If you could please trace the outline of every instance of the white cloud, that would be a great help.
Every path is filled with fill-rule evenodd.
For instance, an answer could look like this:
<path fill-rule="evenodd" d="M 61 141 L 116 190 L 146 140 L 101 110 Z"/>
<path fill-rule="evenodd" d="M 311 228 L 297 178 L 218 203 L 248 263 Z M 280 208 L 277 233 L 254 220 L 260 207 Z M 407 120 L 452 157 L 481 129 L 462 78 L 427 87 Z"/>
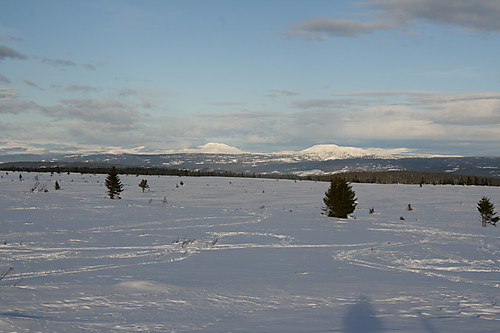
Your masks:
<path fill-rule="evenodd" d="M 499 114 L 496 95 L 492 93 L 476 93 L 450 94 L 422 91 L 368 91 L 362 92 L 343 93 L 338 96 L 385 97 L 389 99 L 383 103 L 373 103 L 365 105 L 361 102 L 354 100 L 347 103 L 340 97 L 340 103 L 333 98 L 325 100 L 305 100 L 300 112 L 288 113 L 259 111 L 226 112 L 194 115 L 188 118 L 169 118 L 164 125 L 160 125 L 151 140 L 157 140 L 162 132 L 172 136 L 163 141 L 171 143 L 181 143 L 193 146 L 211 141 L 224 142 L 248 151 L 278 151 L 294 147 L 303 148 L 319 143 L 336 143 L 345 145 L 354 144 L 367 147 L 373 147 L 375 142 L 383 142 L 386 148 L 391 148 L 405 146 L 413 148 L 426 147 L 426 152 L 438 154 L 463 153 L 459 150 L 468 142 L 470 151 L 464 153 L 473 154 L 481 148 L 490 153 L 498 150 L 497 144 L 500 140 L 500 125 L 493 125 Z M 430 151 L 429 146 L 437 146 L 439 150 Z M 394 102 L 391 97 L 397 97 L 398 104 Z"/>
<path fill-rule="evenodd" d="M 135 110 L 135 106 L 133 104 L 112 100 L 102 100 L 78 98 L 66 99 L 61 100 L 59 105 L 41 108 L 44 114 L 59 119 L 79 119 L 92 123 L 100 122 L 118 125 L 134 126 L 135 123 L 139 121 L 141 114 Z"/>
<path fill-rule="evenodd" d="M 472 127 L 480 125 L 483 126 L 500 126 L 500 93 L 457 93 L 453 94 L 438 94 L 414 98 L 412 102 L 429 110 L 427 114 L 428 118 L 443 124 L 454 124 Z"/>
<path fill-rule="evenodd" d="M 6 101 L 11 100 L 17 97 L 18 97 L 19 94 L 17 90 L 13 88 L 0 88 L 0 101 Z M 1 104 L 0 104 L 0 112 L 2 112 L 2 110 L 7 110 L 1 106 L 3 105 Z"/>
<path fill-rule="evenodd" d="M 27 141 L 35 137 L 40 142 L 60 142 L 73 147 L 112 147 L 116 151 L 120 149 L 131 149 L 136 152 L 161 151 L 197 146 L 210 142 L 221 142 L 247 151 L 266 152 L 294 149 L 299 150 L 318 143 L 333 143 L 377 148 L 376 142 L 385 144 L 380 148 L 408 147 L 412 148 L 427 147 L 426 152 L 438 154 L 456 153 L 473 155 L 481 150 L 494 155 L 500 141 L 500 93 L 487 92 L 479 93 L 445 93 L 421 91 L 360 91 L 335 94 L 328 99 L 294 101 L 295 112 L 278 112 L 262 110 L 251 110 L 197 114 L 189 116 L 161 115 L 145 116 L 141 111 L 140 105 L 123 100 L 89 99 L 63 99 L 56 105 L 44 107 L 28 101 L 5 100 L 0 103 L 0 113 L 10 113 L 14 119 L 22 112 L 32 112 L 38 119 L 29 121 L 21 120 L 2 124 L 3 140 Z M 6 98 L 14 98 L 17 91 L 5 88 L 0 93 Z M 460 151 L 466 143 L 469 151 Z M 439 150 L 429 150 L 430 146 L 439 147 Z M 39 118 L 41 114 L 50 118 Z M 381 97 L 380 101 L 372 97 Z"/>

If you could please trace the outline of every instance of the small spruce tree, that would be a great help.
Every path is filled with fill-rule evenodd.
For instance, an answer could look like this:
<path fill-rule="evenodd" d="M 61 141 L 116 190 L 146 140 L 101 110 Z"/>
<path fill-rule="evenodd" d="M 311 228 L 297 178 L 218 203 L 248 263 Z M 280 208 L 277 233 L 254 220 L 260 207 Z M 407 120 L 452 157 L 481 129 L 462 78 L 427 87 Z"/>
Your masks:
<path fill-rule="evenodd" d="M 60 190 L 61 189 L 60 185 L 56 179 L 56 181 L 54 187 L 55 190 Z"/>
<path fill-rule="evenodd" d="M 477 204 L 477 208 L 481 216 L 481 220 L 483 228 L 484 227 L 486 227 L 488 223 L 494 225 L 492 226 L 496 226 L 496 224 L 500 218 L 499 217 L 495 217 L 496 214 L 494 205 L 493 205 L 488 197 L 484 196 L 483 196 Z"/>
<path fill-rule="evenodd" d="M 142 188 L 142 192 L 144 193 L 146 189 L 150 187 L 146 179 L 142 179 L 140 183 L 137 185 Z"/>
<path fill-rule="evenodd" d="M 123 185 L 120 180 L 118 176 L 117 171 L 115 166 L 114 166 L 109 170 L 108 175 L 105 181 L 105 184 L 107 188 L 110 199 L 121 199 L 120 194 L 123 190 Z"/>
<path fill-rule="evenodd" d="M 330 187 L 325 193 L 325 197 L 323 199 L 325 206 L 322 208 L 326 213 L 329 217 L 345 218 L 354 211 L 357 204 L 356 201 L 355 193 L 352 189 L 351 185 L 343 178 L 333 178 L 331 182 Z"/>

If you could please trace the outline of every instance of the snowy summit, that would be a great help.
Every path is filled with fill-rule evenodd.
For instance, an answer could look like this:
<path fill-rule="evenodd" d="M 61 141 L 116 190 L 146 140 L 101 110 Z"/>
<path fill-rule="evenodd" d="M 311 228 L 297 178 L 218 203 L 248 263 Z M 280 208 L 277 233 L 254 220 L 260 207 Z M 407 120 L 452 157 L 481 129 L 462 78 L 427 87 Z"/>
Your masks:
<path fill-rule="evenodd" d="M 183 153 L 196 153 L 219 154 L 239 154 L 246 153 L 238 148 L 222 143 L 218 143 L 210 142 L 206 144 L 199 146 L 195 148 L 191 148 L 183 149 L 176 152 Z"/>
<path fill-rule="evenodd" d="M 380 158 L 409 157 L 417 156 L 417 154 L 413 154 L 411 149 L 405 148 L 388 149 L 380 148 L 361 148 L 344 146 L 340 146 L 333 144 L 319 144 L 321 145 L 316 145 L 298 152 L 301 155 L 305 155 L 314 156 L 321 160 L 345 159 L 348 158 L 371 157 Z"/>

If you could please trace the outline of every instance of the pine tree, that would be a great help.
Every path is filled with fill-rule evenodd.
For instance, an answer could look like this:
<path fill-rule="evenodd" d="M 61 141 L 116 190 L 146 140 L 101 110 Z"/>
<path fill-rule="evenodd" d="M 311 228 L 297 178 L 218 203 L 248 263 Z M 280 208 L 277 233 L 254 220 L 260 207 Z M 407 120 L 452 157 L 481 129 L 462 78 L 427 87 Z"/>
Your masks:
<path fill-rule="evenodd" d="M 482 226 L 486 227 L 488 223 L 493 224 L 491 225 L 496 226 L 496 223 L 500 218 L 493 216 L 496 214 L 494 205 L 493 205 L 488 197 L 484 196 L 483 196 L 479 202 L 477 204 L 477 208 L 481 216 Z"/>
<path fill-rule="evenodd" d="M 115 166 L 114 166 L 109 170 L 108 175 L 105 181 L 105 184 L 108 190 L 108 194 L 111 200 L 112 199 L 121 199 L 119 195 L 123 190 L 123 185 L 120 180 L 117 173 Z"/>
<path fill-rule="evenodd" d="M 325 206 L 323 209 L 329 217 L 345 218 L 354 211 L 357 204 L 356 201 L 355 193 L 352 189 L 351 185 L 343 178 L 334 178 L 331 182 L 330 188 L 325 192 L 325 196 L 323 199 Z"/>
<path fill-rule="evenodd" d="M 55 190 L 60 190 L 60 188 L 61 188 L 59 183 L 57 182 L 59 181 L 56 181 L 54 187 Z"/>

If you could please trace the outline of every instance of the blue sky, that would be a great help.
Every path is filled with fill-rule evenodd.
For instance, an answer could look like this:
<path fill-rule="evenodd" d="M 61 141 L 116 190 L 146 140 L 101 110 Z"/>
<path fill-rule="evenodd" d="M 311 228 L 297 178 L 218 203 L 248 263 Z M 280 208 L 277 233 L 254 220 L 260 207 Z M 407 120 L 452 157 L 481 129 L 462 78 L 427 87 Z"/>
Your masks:
<path fill-rule="evenodd" d="M 496 0 L 430 0 L 302 1 L 290 0 L 216 1 L 202 0 L 156 1 L 0 0 L 0 153 L 113 151 L 147 153 L 195 147 L 211 142 L 220 142 L 251 152 L 269 152 L 304 149 L 316 144 L 334 144 L 359 147 L 410 148 L 420 153 L 500 156 L 500 126 L 500 2 Z"/>

